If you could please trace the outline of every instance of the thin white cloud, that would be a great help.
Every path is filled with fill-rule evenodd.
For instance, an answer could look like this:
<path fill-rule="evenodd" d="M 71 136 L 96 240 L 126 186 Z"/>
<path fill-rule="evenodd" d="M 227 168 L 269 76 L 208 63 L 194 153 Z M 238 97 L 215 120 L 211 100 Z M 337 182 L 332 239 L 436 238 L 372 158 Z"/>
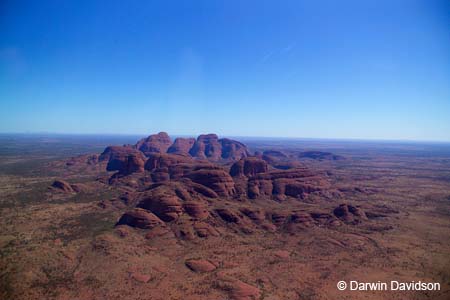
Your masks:
<path fill-rule="evenodd" d="M 297 43 L 292 43 L 287 46 L 283 48 L 279 48 L 275 50 L 273 50 L 265 54 L 262 58 L 260 62 L 263 63 L 264 63 L 271 59 L 273 56 L 278 55 L 285 55 L 287 54 L 295 48 L 296 44 Z"/>
<path fill-rule="evenodd" d="M 275 52 L 276 51 L 272 51 L 268 52 L 261 60 L 261 63 L 264 63 L 272 57 Z"/>
<path fill-rule="evenodd" d="M 286 54 L 288 53 L 295 48 L 295 43 L 291 43 L 291 44 L 284 48 L 280 50 L 280 54 Z"/>

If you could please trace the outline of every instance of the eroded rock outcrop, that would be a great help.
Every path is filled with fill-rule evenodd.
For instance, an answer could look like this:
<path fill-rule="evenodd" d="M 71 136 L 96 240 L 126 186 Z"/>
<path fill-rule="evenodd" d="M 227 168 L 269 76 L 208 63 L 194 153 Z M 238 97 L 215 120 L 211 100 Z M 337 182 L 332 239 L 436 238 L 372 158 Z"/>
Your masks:
<path fill-rule="evenodd" d="M 214 161 L 216 161 L 220 159 L 222 155 L 222 147 L 216 134 L 205 134 L 199 136 L 191 149 L 189 153 L 194 157 L 203 159 L 208 158 Z"/>
<path fill-rule="evenodd" d="M 342 204 L 340 205 L 334 209 L 333 214 L 338 218 L 346 223 L 349 223 L 360 222 L 367 219 L 367 217 L 364 211 L 363 211 L 359 208 L 355 206 L 347 204 Z"/>
<path fill-rule="evenodd" d="M 127 225 L 133 227 L 144 229 L 152 229 L 158 226 L 165 226 L 164 222 L 155 215 L 147 210 L 139 208 L 136 208 L 132 210 L 125 213 L 119 220 L 115 226 L 122 225 Z"/>
<path fill-rule="evenodd" d="M 224 234 L 225 229 L 236 233 L 253 234 L 262 230 L 270 232 L 288 232 L 292 234 L 316 226 L 338 226 L 344 223 L 352 225 L 366 215 L 355 207 L 349 205 L 321 211 L 302 211 L 283 205 L 283 200 L 291 203 L 296 199 L 313 203 L 315 198 L 329 188 L 330 184 L 326 175 L 310 169 L 298 161 L 293 162 L 287 154 L 274 150 L 249 156 L 246 145 L 229 139 L 220 139 L 214 134 L 201 135 L 197 139 L 177 138 L 173 144 L 166 133 L 160 133 L 141 140 L 134 146 L 109 146 L 99 157 L 99 161 L 107 162 L 107 170 L 119 172 L 112 176 L 115 185 L 133 193 L 132 201 L 125 201 L 115 198 L 104 208 L 129 209 L 120 219 L 117 225 L 126 225 L 147 230 L 146 239 L 171 238 L 177 238 L 188 241 L 198 238 L 213 238 Z M 267 205 L 271 199 L 281 203 Z M 135 209 L 129 210 L 132 205 Z"/>
<path fill-rule="evenodd" d="M 237 141 L 225 138 L 219 140 L 222 146 L 222 159 L 230 160 L 235 161 L 245 157 L 249 156 L 249 152 L 247 148 L 244 144 Z"/>
<path fill-rule="evenodd" d="M 145 169 L 149 171 L 152 171 L 156 169 L 167 168 L 167 169 L 172 166 L 178 165 L 184 163 L 191 164 L 195 163 L 194 162 L 191 158 L 176 154 L 156 153 L 151 153 L 149 154 L 148 155 L 148 159 L 145 164 Z"/>
<path fill-rule="evenodd" d="M 166 132 L 159 132 L 161 133 L 151 135 L 146 138 L 139 140 L 135 146 L 136 150 L 137 149 L 146 155 L 148 155 L 152 153 L 166 153 L 169 148 L 172 144 L 172 142 L 169 136 Z"/>
<path fill-rule="evenodd" d="M 242 158 L 247 157 L 249 154 L 247 147 L 243 144 L 237 141 L 225 138 L 221 139 L 220 140 L 216 134 L 207 134 L 199 136 L 192 147 L 189 152 L 191 156 L 202 159 L 207 159 L 212 161 L 227 160 L 238 160 Z"/>
<path fill-rule="evenodd" d="M 229 174 L 224 170 L 220 168 L 200 168 L 202 169 L 195 170 L 187 174 L 186 177 L 190 179 L 194 182 L 206 186 L 212 190 L 220 196 L 232 196 L 235 192 L 235 184 L 233 180 Z"/>
<path fill-rule="evenodd" d="M 99 157 L 99 161 L 108 161 L 107 167 L 107 171 L 117 171 L 121 174 L 126 175 L 136 172 L 143 172 L 144 168 L 145 158 L 141 152 L 135 149 L 130 146 L 108 146 L 104 151 Z"/>
<path fill-rule="evenodd" d="M 189 152 L 193 146 L 195 142 L 195 138 L 176 138 L 173 144 L 168 148 L 167 153 L 177 154 L 182 155 L 189 156 Z"/>
<path fill-rule="evenodd" d="M 206 204 L 199 201 L 187 201 L 183 203 L 183 207 L 187 214 L 196 219 L 201 220 L 205 219 L 209 216 L 209 212 L 207 209 Z"/>
<path fill-rule="evenodd" d="M 237 176 L 244 176 L 249 177 L 254 176 L 259 173 L 264 173 L 268 171 L 268 167 L 267 162 L 259 158 L 255 157 L 247 157 L 240 160 L 232 165 L 230 171 L 230 175 L 234 177 Z"/>
<path fill-rule="evenodd" d="M 199 259 L 192 259 L 186 261 L 185 264 L 188 268 L 194 272 L 200 273 L 204 273 L 213 271 L 218 267 L 210 261 L 209 260 Z"/>
<path fill-rule="evenodd" d="M 315 192 L 327 187 L 328 184 L 324 178 L 304 167 L 301 167 L 293 169 L 272 171 L 263 173 L 258 173 L 249 178 L 247 185 L 247 191 L 249 199 L 254 199 L 263 196 L 274 196 L 281 200 L 287 196 L 302 199 L 309 194 Z"/>
<path fill-rule="evenodd" d="M 261 291 L 256 287 L 246 283 L 240 280 L 228 277 L 221 276 L 220 280 L 216 286 L 220 288 L 228 293 L 231 299 L 236 300 L 256 300 L 260 299 L 261 295 Z"/>
<path fill-rule="evenodd" d="M 141 199 L 138 204 L 138 207 L 143 208 L 150 211 L 156 215 L 162 220 L 167 222 L 175 220 L 180 216 L 183 210 L 182 207 L 182 201 L 171 186 L 161 185 L 157 187 L 145 192 L 141 197 Z"/>
<path fill-rule="evenodd" d="M 56 180 L 52 183 L 52 187 L 59 190 L 64 192 L 69 193 L 75 192 L 71 185 L 66 181 L 62 180 Z"/>

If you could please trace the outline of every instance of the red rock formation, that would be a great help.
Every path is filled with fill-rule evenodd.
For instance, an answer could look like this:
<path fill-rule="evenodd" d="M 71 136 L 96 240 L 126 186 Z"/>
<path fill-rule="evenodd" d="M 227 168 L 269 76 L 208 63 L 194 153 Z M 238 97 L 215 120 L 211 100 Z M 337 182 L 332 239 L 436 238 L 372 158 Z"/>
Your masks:
<path fill-rule="evenodd" d="M 149 137 L 139 140 L 135 146 L 135 148 L 141 151 L 147 156 L 151 153 L 166 153 L 168 149 L 171 145 L 172 143 L 170 138 L 167 133 L 163 132 L 159 132 L 161 133 L 150 135 Z"/>
<path fill-rule="evenodd" d="M 289 251 L 283 250 L 276 250 L 278 251 L 274 251 L 274 255 L 279 258 L 284 259 L 286 259 L 290 257 L 291 253 Z"/>
<path fill-rule="evenodd" d="M 99 161 L 110 161 L 113 156 L 124 156 L 134 152 L 134 151 L 133 147 L 129 146 L 108 146 L 104 150 L 99 157 Z"/>
<path fill-rule="evenodd" d="M 186 261 L 185 264 L 189 269 L 195 272 L 200 273 L 204 273 L 213 271 L 218 267 L 215 265 L 211 262 L 207 260 L 201 259 L 192 259 Z"/>
<path fill-rule="evenodd" d="M 173 144 L 168 148 L 167 153 L 177 154 L 182 155 L 188 156 L 190 151 L 194 144 L 196 140 L 193 138 L 176 138 Z"/>
<path fill-rule="evenodd" d="M 195 222 L 193 226 L 194 230 L 195 230 L 197 235 L 202 238 L 205 238 L 211 236 L 217 237 L 221 234 L 212 226 L 207 223 L 203 222 Z"/>
<path fill-rule="evenodd" d="M 116 226 L 121 225 L 128 225 L 134 227 L 145 229 L 151 229 L 158 226 L 164 226 L 164 222 L 157 217 L 157 216 L 150 212 L 144 209 L 138 208 L 137 208 L 125 213 L 120 219 L 116 225 Z"/>
<path fill-rule="evenodd" d="M 234 177 L 239 176 L 244 176 L 249 177 L 254 176 L 259 173 L 264 173 L 268 171 L 268 167 L 266 161 L 256 157 L 246 157 L 233 164 L 230 170 L 230 175 Z"/>
<path fill-rule="evenodd" d="M 230 196 L 235 193 L 234 182 L 230 176 L 225 170 L 218 168 L 212 169 L 201 169 L 193 171 L 187 174 L 186 177 L 190 179 L 194 182 L 205 186 L 211 189 L 219 195 L 222 196 Z"/>
<path fill-rule="evenodd" d="M 145 169 L 149 171 L 152 171 L 156 169 L 167 168 L 178 165 L 182 163 L 186 163 L 190 164 L 195 162 L 190 158 L 180 155 L 176 154 L 156 153 L 150 153 L 147 155 L 148 159 L 145 164 Z"/>
<path fill-rule="evenodd" d="M 279 161 L 278 159 L 268 155 L 260 155 L 262 159 L 268 163 L 268 164 L 272 165 L 278 163 Z"/>
<path fill-rule="evenodd" d="M 203 196 L 210 198 L 218 198 L 218 196 L 216 192 L 209 188 L 203 185 L 193 182 L 189 182 L 185 182 L 185 184 L 190 188 L 192 192 L 195 192 Z"/>
<path fill-rule="evenodd" d="M 272 212 L 270 213 L 270 217 L 275 226 L 283 226 L 288 220 L 289 222 L 290 213 L 288 212 L 282 211 L 278 211 L 276 212 Z"/>
<path fill-rule="evenodd" d="M 158 169 L 152 172 L 151 177 L 154 182 L 158 183 L 168 181 L 170 180 L 170 176 L 167 169 L 163 168 L 162 169 Z"/>
<path fill-rule="evenodd" d="M 222 148 L 222 156 L 221 154 L 222 159 L 235 161 L 246 157 L 249 156 L 249 152 L 247 148 L 244 144 L 237 141 L 225 138 L 218 140 L 221 144 Z"/>
<path fill-rule="evenodd" d="M 173 236 L 173 232 L 168 227 L 164 226 L 162 227 L 156 227 L 152 229 L 148 232 L 146 233 L 145 238 L 150 240 L 155 238 L 169 234 L 171 234 L 171 236 Z"/>
<path fill-rule="evenodd" d="M 128 146 L 108 146 L 104 151 L 99 157 L 99 161 L 108 161 L 107 167 L 107 171 L 119 171 L 120 174 L 127 175 L 136 172 L 143 172 L 145 159 L 141 152 Z"/>
<path fill-rule="evenodd" d="M 248 284 L 236 279 L 228 278 L 223 278 L 221 282 L 218 283 L 218 286 L 229 293 L 231 299 L 236 300 L 257 300 L 261 298 L 261 293 L 258 288 Z"/>
<path fill-rule="evenodd" d="M 67 182 L 63 180 L 56 180 L 52 183 L 52 187 L 62 191 L 68 193 L 74 192 L 74 190 L 71 185 Z"/>
<path fill-rule="evenodd" d="M 181 200 L 176 194 L 174 190 L 171 186 L 161 185 L 144 193 L 138 205 L 140 207 L 148 210 L 152 212 L 156 215 L 162 220 L 167 222 L 176 220 L 181 215 L 182 211 L 182 205 Z"/>
<path fill-rule="evenodd" d="M 220 159 L 222 155 L 222 148 L 220 143 L 216 134 L 205 134 L 199 136 L 191 149 L 189 153 L 194 157 L 203 159 L 207 158 L 211 160 L 216 161 Z"/>
<path fill-rule="evenodd" d="M 284 189 L 284 193 L 286 196 L 290 196 L 296 198 L 303 198 L 305 194 L 306 194 L 319 190 L 319 189 L 312 186 L 312 185 L 300 182 L 292 181 L 294 182 L 287 182 L 285 185 Z"/>
<path fill-rule="evenodd" d="M 254 199 L 260 197 L 258 196 L 267 195 L 272 195 L 273 193 L 273 183 L 271 179 L 252 179 L 248 181 L 248 196 L 250 199 Z"/>
<path fill-rule="evenodd" d="M 225 160 L 230 160 L 234 161 L 248 156 L 249 154 L 247 147 L 243 144 L 234 140 L 229 139 L 225 138 L 219 140 L 217 134 L 207 134 L 205 135 L 200 135 L 197 139 L 192 147 L 189 152 L 191 156 L 202 159 L 207 159 L 212 161 Z"/>
<path fill-rule="evenodd" d="M 333 214 L 338 218 L 346 223 L 359 222 L 362 220 L 368 219 L 366 215 L 362 210 L 357 207 L 350 205 L 346 204 L 342 204 L 340 205 L 334 209 Z"/>
<path fill-rule="evenodd" d="M 248 179 L 247 189 L 248 197 L 254 199 L 263 196 L 276 196 L 279 200 L 283 200 L 287 196 L 303 199 L 308 194 L 316 191 L 320 191 L 324 186 L 323 178 L 304 167 L 287 170 L 279 170 L 256 174 Z"/>
<path fill-rule="evenodd" d="M 124 166 L 120 171 L 121 173 L 126 175 L 134 173 L 143 172 L 144 172 L 144 170 L 145 158 L 139 153 L 133 153 L 128 155 L 127 160 Z"/>
<path fill-rule="evenodd" d="M 324 212 L 313 212 L 309 214 L 311 215 L 311 216 L 318 225 L 324 225 L 335 226 L 339 226 L 341 223 L 332 215 L 328 213 Z"/>
<path fill-rule="evenodd" d="M 146 283 L 149 282 L 152 277 L 150 275 L 138 273 L 139 272 L 134 272 L 130 274 L 130 277 L 137 281 L 142 283 Z"/>
<path fill-rule="evenodd" d="M 187 213 L 192 217 L 200 220 L 205 219 L 209 216 L 209 213 L 207 209 L 205 204 L 199 201 L 188 201 L 183 203 L 183 207 L 186 212 Z"/>
<path fill-rule="evenodd" d="M 294 212 L 291 216 L 290 223 L 300 224 L 305 227 L 310 227 L 314 225 L 314 220 L 311 216 L 311 215 L 305 212 Z"/>
<path fill-rule="evenodd" d="M 232 211 L 228 209 L 222 208 L 224 209 L 217 209 L 215 210 L 220 217 L 225 221 L 228 223 L 237 223 L 239 222 L 241 218 L 237 213 Z"/>
<path fill-rule="evenodd" d="M 265 214 L 263 210 L 257 208 L 253 208 L 243 207 L 245 208 L 241 208 L 240 211 L 249 218 L 256 223 L 262 223 L 265 219 Z"/>
<path fill-rule="evenodd" d="M 80 183 L 76 183 L 78 184 L 74 184 L 70 185 L 74 192 L 78 193 L 83 192 L 85 193 L 91 191 L 91 189 L 88 185 Z"/>

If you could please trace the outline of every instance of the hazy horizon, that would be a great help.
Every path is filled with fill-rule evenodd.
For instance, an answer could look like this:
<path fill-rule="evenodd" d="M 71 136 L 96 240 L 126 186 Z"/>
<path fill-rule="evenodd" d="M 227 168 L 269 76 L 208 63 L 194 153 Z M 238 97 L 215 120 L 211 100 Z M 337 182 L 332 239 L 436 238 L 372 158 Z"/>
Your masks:
<path fill-rule="evenodd" d="M 329 137 L 312 137 L 290 136 L 251 136 L 241 135 L 219 134 L 216 132 L 204 132 L 188 134 L 180 134 L 167 132 L 171 138 L 184 137 L 196 137 L 202 134 L 217 134 L 221 138 L 233 138 L 255 140 L 292 140 L 305 141 L 309 140 L 314 141 L 325 141 L 348 142 L 364 142 L 409 143 L 436 143 L 449 144 L 450 140 L 414 139 L 389 139 L 367 138 L 351 138 Z M 82 136 L 91 137 L 134 137 L 141 138 L 146 137 L 152 134 L 155 134 L 162 131 L 154 131 L 156 132 L 138 133 L 97 133 L 93 132 L 89 133 L 76 133 L 54 132 L 0 132 L 0 135 L 5 136 L 16 136 L 14 135 L 22 136 L 45 137 L 57 136 L 64 137 L 84 137 Z"/>
<path fill-rule="evenodd" d="M 5 1 L 0 4 L 0 132 L 9 133 L 109 134 L 146 135 L 161 131 L 179 135 L 193 135 L 210 132 L 225 136 L 416 141 L 450 141 L 450 55 L 449 2 L 441 0 L 358 1 L 346 0 L 338 3 L 331 1 L 288 1 L 281 3 L 270 1 L 214 1 L 190 3 L 157 1 L 151 2 L 139 1 L 124 5 L 119 1 Z"/>

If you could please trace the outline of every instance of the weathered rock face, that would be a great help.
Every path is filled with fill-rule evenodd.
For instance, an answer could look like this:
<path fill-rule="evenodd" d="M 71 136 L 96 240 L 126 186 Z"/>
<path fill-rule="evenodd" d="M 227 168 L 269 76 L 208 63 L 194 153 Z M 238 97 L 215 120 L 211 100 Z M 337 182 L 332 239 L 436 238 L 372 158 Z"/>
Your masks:
<path fill-rule="evenodd" d="M 144 193 L 137 207 L 143 208 L 152 212 L 165 222 L 173 221 L 178 219 L 182 212 L 182 204 L 181 200 L 172 187 L 164 185 L 161 185 Z"/>
<path fill-rule="evenodd" d="M 195 272 L 201 273 L 210 272 L 216 269 L 218 267 L 208 260 L 200 259 L 194 260 L 196 259 L 192 259 L 187 261 L 186 260 L 185 264 L 189 269 Z"/>
<path fill-rule="evenodd" d="M 68 193 L 74 192 L 74 190 L 71 185 L 67 182 L 63 180 L 56 180 L 52 183 L 52 187 L 62 191 Z"/>
<path fill-rule="evenodd" d="M 201 219 L 206 219 L 209 215 L 209 213 L 204 203 L 197 201 L 187 201 L 183 203 L 183 207 L 187 214 L 196 219 L 203 220 Z"/>
<path fill-rule="evenodd" d="M 109 146 L 105 148 L 105 149 L 99 157 L 99 161 L 106 161 L 110 162 L 112 160 L 116 157 L 122 157 L 126 156 L 131 153 L 134 153 L 135 150 L 131 147 L 129 146 Z"/>
<path fill-rule="evenodd" d="M 191 190 L 199 194 L 208 198 L 218 198 L 218 194 L 216 192 L 209 188 L 203 185 L 193 182 L 190 181 L 185 183 Z"/>
<path fill-rule="evenodd" d="M 145 164 L 145 169 L 149 171 L 152 171 L 156 169 L 166 168 L 183 163 L 194 163 L 194 162 L 191 158 L 180 155 L 174 154 L 155 153 L 151 153 L 149 154 L 148 155 L 148 159 L 146 163 Z"/>
<path fill-rule="evenodd" d="M 255 199 L 259 197 L 264 195 L 268 196 L 273 194 L 273 184 L 272 179 L 252 179 L 248 181 L 248 197 L 251 199 Z"/>
<path fill-rule="evenodd" d="M 216 209 L 216 212 L 225 222 L 230 223 L 237 223 L 240 221 L 241 217 L 235 212 L 229 209 L 223 208 L 221 209 Z"/>
<path fill-rule="evenodd" d="M 196 140 L 193 138 L 176 138 L 173 144 L 168 148 L 167 153 L 177 154 L 182 155 L 188 156 L 190 151 L 194 144 Z"/>
<path fill-rule="evenodd" d="M 245 207 L 240 210 L 242 213 L 253 221 L 257 223 L 260 223 L 264 221 L 265 219 L 265 213 L 261 209 Z"/>
<path fill-rule="evenodd" d="M 268 167 L 266 161 L 256 157 L 246 157 L 233 164 L 230 170 L 230 175 L 234 177 L 237 176 L 244 176 L 249 177 L 254 176 L 259 173 L 264 173 L 268 171 Z"/>
<path fill-rule="evenodd" d="M 139 150 L 145 154 L 147 156 L 151 153 L 166 153 L 168 149 L 171 145 L 172 143 L 170 138 L 167 133 L 163 132 L 160 132 L 160 133 L 152 135 L 139 141 L 138 142 L 135 146 L 135 148 Z"/>
<path fill-rule="evenodd" d="M 293 181 L 289 181 L 285 182 L 278 181 L 277 183 L 281 185 L 282 187 L 284 184 L 284 190 L 280 186 L 280 193 L 285 195 L 288 196 L 296 198 L 303 198 L 304 195 L 310 193 L 320 190 L 320 189 L 313 186 L 309 184 L 300 182 Z"/>
<path fill-rule="evenodd" d="M 154 214 L 144 209 L 138 208 L 137 208 L 125 213 L 120 219 L 115 226 L 122 225 L 126 225 L 143 229 L 150 229 L 154 228 L 158 226 L 164 226 L 164 222 L 160 219 Z"/>
<path fill-rule="evenodd" d="M 314 221 L 310 214 L 309 214 L 305 212 L 294 212 L 291 216 L 291 223 L 298 224 L 299 224 L 305 227 L 310 227 L 314 225 Z"/>
<path fill-rule="evenodd" d="M 200 135 L 197 139 L 192 147 L 189 152 L 192 157 L 203 159 L 207 159 L 212 161 L 225 160 L 230 160 L 234 161 L 249 156 L 249 151 L 245 145 L 237 141 L 225 138 L 221 139 L 218 139 L 218 136 L 214 134 L 207 134 L 205 135 Z"/>
<path fill-rule="evenodd" d="M 211 160 L 216 161 L 220 159 L 222 155 L 222 148 L 220 143 L 216 134 L 206 134 L 204 135 L 200 135 L 197 139 L 192 148 L 191 148 L 189 153 L 194 157 L 203 159 L 207 158 Z"/>
<path fill-rule="evenodd" d="M 247 148 L 244 144 L 237 141 L 225 138 L 219 140 L 222 146 L 222 159 L 232 160 L 233 161 L 249 156 L 249 152 Z"/>
<path fill-rule="evenodd" d="M 313 219 L 316 224 L 320 225 L 335 226 L 339 226 L 341 223 L 336 217 L 331 214 L 327 212 L 323 212 L 319 211 L 320 212 L 311 212 L 310 215 Z"/>
<path fill-rule="evenodd" d="M 274 211 L 276 212 L 271 212 L 270 211 L 269 216 L 274 225 L 278 226 L 282 226 L 289 220 L 290 214 L 288 211 Z"/>
<path fill-rule="evenodd" d="M 248 198 L 254 199 L 263 196 L 268 196 L 272 195 L 277 196 L 280 200 L 286 196 L 303 199 L 307 194 L 319 191 L 324 187 L 326 187 L 326 184 L 321 177 L 304 167 L 294 169 L 273 171 L 261 173 L 257 173 L 252 177 L 249 178 L 247 185 Z"/>
<path fill-rule="evenodd" d="M 120 171 L 122 173 L 126 175 L 134 173 L 143 172 L 144 172 L 144 170 L 145 158 L 139 153 L 133 153 L 128 155 L 127 160 L 124 166 Z"/>
<path fill-rule="evenodd" d="M 119 171 L 119 173 L 126 175 L 136 172 L 142 172 L 144 169 L 144 165 L 145 159 L 141 152 L 138 151 L 129 146 L 110 146 L 105 149 L 105 151 L 100 155 L 99 160 L 102 161 L 108 161 L 107 167 L 107 171 Z"/>
<path fill-rule="evenodd" d="M 219 282 L 218 287 L 221 288 L 229 293 L 231 299 L 236 300 L 255 300 L 260 299 L 261 295 L 260 290 L 256 287 L 248 284 L 236 279 L 227 278 L 223 278 L 221 282 Z"/>
<path fill-rule="evenodd" d="M 342 204 L 340 205 L 334 209 L 333 214 L 338 218 L 346 223 L 359 222 L 363 220 L 367 219 L 367 217 L 365 213 L 359 208 L 351 205 L 346 204 Z"/>
<path fill-rule="evenodd" d="M 194 223 L 193 227 L 197 235 L 201 238 L 206 238 L 212 236 L 220 236 L 220 234 L 214 227 L 207 223 L 203 222 L 198 222 Z"/>
<path fill-rule="evenodd" d="M 98 162 L 108 161 L 107 171 L 118 171 L 122 175 L 126 175 L 138 172 L 143 172 L 142 163 L 145 165 L 144 169 L 150 171 L 171 166 L 178 167 L 180 163 L 193 164 L 192 156 L 193 158 L 212 161 L 227 160 L 237 160 L 242 158 L 248 156 L 248 151 L 245 145 L 236 141 L 228 139 L 218 139 L 217 135 L 213 134 L 201 135 L 196 140 L 193 138 L 177 138 L 173 145 L 168 134 L 164 132 L 160 132 L 138 141 L 136 145 L 112 146 L 107 147 L 104 151 L 98 158 Z M 154 177 L 160 181 L 171 176 L 160 174 L 155 174 Z M 93 165 L 97 163 L 97 157 L 93 157 L 90 161 Z M 70 164 L 76 164 L 75 158 L 67 163 Z M 149 158 L 147 162 L 145 156 Z"/>
<path fill-rule="evenodd" d="M 186 177 L 190 179 L 194 182 L 205 186 L 211 189 L 216 193 L 221 196 L 232 196 L 235 192 L 235 184 L 233 180 L 230 176 L 225 170 L 218 168 L 203 168 L 201 169 L 195 170 L 187 174 Z"/>

